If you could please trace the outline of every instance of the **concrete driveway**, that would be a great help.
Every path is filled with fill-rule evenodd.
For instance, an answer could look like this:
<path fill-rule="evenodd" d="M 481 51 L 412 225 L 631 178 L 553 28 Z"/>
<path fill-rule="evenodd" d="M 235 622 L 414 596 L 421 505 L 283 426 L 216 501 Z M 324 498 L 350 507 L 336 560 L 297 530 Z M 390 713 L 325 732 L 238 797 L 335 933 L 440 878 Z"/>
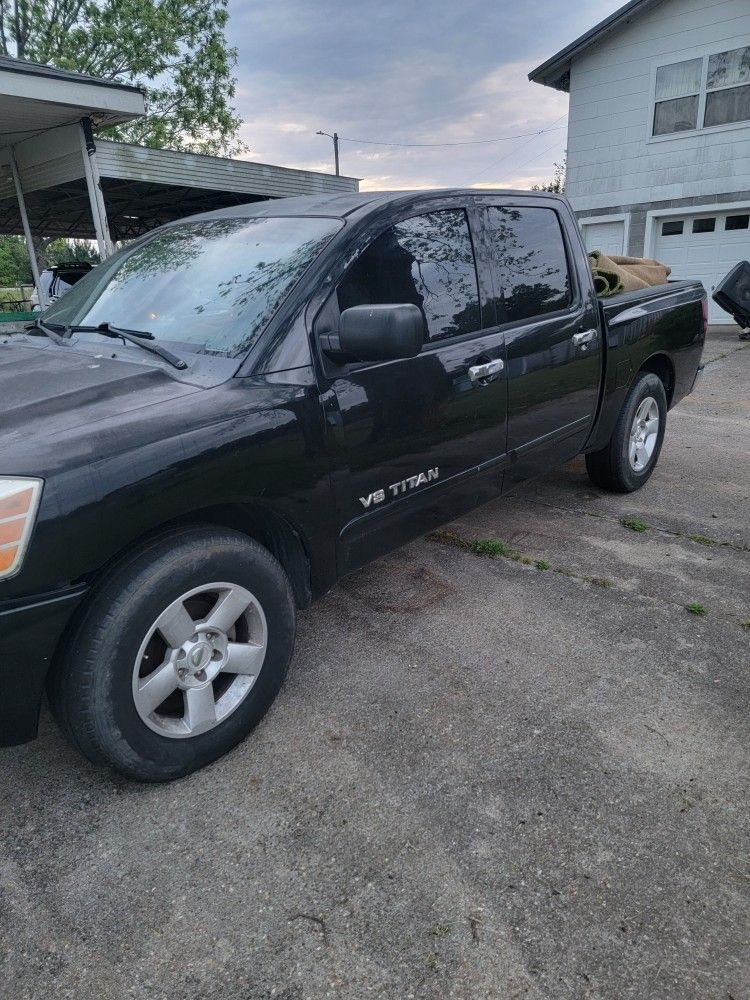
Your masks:
<path fill-rule="evenodd" d="M 10 998 L 235 998 L 239 1000 L 345 998 L 563 998 L 739 1000 L 748 996 L 748 669 L 750 658 L 750 351 L 729 335 L 710 339 L 701 388 L 672 413 L 659 469 L 643 492 L 626 497 L 603 495 L 589 485 L 580 461 L 449 526 L 450 535 L 418 542 L 351 577 L 302 618 L 297 653 L 287 685 L 264 723 L 238 750 L 204 772 L 170 786 L 138 786 L 96 771 L 67 748 L 46 716 L 38 742 L 0 755 L 0 991 Z"/>

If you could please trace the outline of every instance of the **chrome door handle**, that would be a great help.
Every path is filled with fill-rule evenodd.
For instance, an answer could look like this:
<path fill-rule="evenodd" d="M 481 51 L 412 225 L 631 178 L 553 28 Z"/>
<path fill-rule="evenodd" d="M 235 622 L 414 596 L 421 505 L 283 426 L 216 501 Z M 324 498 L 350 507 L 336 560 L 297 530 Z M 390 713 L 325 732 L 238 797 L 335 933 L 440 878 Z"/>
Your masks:
<path fill-rule="evenodd" d="M 572 335 L 572 340 L 575 346 L 581 346 L 589 343 L 594 340 L 598 331 L 595 329 L 589 329 L 589 330 L 578 332 Z"/>
<path fill-rule="evenodd" d="M 468 372 L 470 380 L 474 383 L 481 382 L 485 380 L 491 379 L 498 374 L 504 369 L 504 363 L 500 358 L 486 363 L 469 367 Z"/>

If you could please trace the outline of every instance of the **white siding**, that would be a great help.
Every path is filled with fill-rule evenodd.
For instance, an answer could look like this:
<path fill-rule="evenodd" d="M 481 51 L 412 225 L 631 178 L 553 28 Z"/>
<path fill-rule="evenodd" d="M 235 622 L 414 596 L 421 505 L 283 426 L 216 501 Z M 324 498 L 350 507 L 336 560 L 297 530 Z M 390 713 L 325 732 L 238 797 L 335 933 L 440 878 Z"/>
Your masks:
<path fill-rule="evenodd" d="M 577 211 L 692 197 L 705 198 L 750 189 L 750 123 L 652 139 L 651 135 L 652 91 L 656 65 L 750 44 L 750 2 L 746 0 L 666 0 L 649 11 L 635 15 L 631 23 L 610 34 L 572 61 L 570 80 L 570 102 L 568 144 L 568 174 L 566 191 Z"/>

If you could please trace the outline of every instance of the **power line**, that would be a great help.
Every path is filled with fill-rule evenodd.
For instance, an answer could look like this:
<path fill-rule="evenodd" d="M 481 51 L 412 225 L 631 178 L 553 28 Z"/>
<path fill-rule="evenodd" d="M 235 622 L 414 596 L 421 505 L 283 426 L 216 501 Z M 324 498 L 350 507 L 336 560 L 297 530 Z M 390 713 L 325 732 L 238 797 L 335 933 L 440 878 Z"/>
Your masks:
<path fill-rule="evenodd" d="M 480 177 L 531 143 L 536 136 L 535 134 L 531 139 L 505 154 L 501 157 L 491 163 L 476 175 L 476 179 Z M 567 112 L 554 121 L 552 126 L 556 126 L 556 129 L 552 127 L 545 131 L 551 131 L 563 128 L 565 126 L 557 126 L 557 122 L 561 121 L 567 116 Z M 543 155 L 543 152 L 537 155 Z M 550 151 L 546 149 L 544 152 Z M 549 147 L 550 149 L 555 147 Z M 536 158 L 536 156 L 531 158 Z"/>
<path fill-rule="evenodd" d="M 533 156 L 514 168 L 516 170 L 520 170 L 521 168 L 538 159 L 556 147 L 556 144 L 553 144 L 544 150 L 537 154 L 533 155 Z"/>
<path fill-rule="evenodd" d="M 339 142 L 348 142 L 356 144 L 364 144 L 405 148 L 440 148 L 471 145 L 494 143 L 528 137 L 535 137 L 551 131 L 555 131 L 565 126 L 558 126 L 531 132 L 523 133 L 515 135 L 484 139 L 436 143 L 410 143 L 353 138 L 338 136 Z M 330 135 L 323 132 L 318 132 L 315 134 Z"/>

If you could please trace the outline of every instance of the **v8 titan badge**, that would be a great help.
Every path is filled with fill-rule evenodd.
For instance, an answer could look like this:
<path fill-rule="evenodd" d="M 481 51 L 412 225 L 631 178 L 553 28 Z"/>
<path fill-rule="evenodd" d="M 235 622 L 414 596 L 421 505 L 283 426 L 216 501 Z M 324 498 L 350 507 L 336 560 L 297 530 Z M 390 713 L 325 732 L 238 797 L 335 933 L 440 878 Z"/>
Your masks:
<path fill-rule="evenodd" d="M 388 494 L 395 498 L 410 491 L 421 485 L 437 480 L 439 476 L 439 468 L 435 467 L 390 485 L 384 489 L 379 489 L 371 493 L 366 497 L 359 497 L 360 502 L 365 509 L 383 502 Z"/>

